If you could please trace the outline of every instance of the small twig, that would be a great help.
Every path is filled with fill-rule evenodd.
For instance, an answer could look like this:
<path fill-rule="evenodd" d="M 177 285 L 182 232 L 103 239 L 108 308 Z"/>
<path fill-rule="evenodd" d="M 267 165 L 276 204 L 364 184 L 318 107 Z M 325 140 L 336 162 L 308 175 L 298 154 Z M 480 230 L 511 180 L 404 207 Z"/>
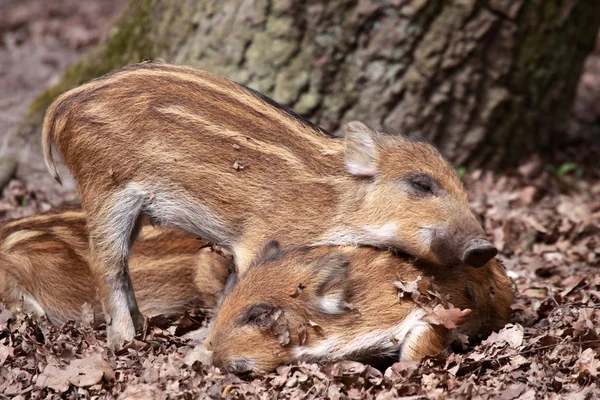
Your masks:
<path fill-rule="evenodd" d="M 547 319 L 548 319 L 552 316 L 559 310 L 561 310 L 567 307 L 573 306 L 575 307 L 587 309 L 600 309 L 600 304 L 594 303 L 590 305 L 580 302 L 570 301 L 562 305 L 559 305 L 553 309 L 551 311 L 548 315 Z"/>

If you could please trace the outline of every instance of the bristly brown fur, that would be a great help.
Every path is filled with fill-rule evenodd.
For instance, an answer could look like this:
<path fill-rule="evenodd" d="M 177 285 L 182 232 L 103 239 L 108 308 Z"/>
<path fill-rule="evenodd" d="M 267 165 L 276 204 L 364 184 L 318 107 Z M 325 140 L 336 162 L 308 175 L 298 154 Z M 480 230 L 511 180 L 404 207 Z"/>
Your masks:
<path fill-rule="evenodd" d="M 131 287 L 127 266 L 129 248 L 136 238 L 139 216 L 144 213 L 159 225 L 172 225 L 231 249 L 240 273 L 245 272 L 262 242 L 273 237 L 284 246 L 361 244 L 396 249 L 445 267 L 455 266 L 473 240 L 484 240 L 485 235 L 479 223 L 470 211 L 464 189 L 453 169 L 430 144 L 410 141 L 405 136 L 380 134 L 357 122 L 346 124 L 344 140 L 331 138 L 320 129 L 240 85 L 225 78 L 189 68 L 159 63 L 143 63 L 122 68 L 61 95 L 47 110 L 42 134 L 45 159 L 50 172 L 58 178 L 51 150 L 53 142 L 77 181 L 79 195 L 87 216 L 92 253 L 91 266 L 106 311 L 112 317 L 108 326 L 110 347 L 116 348 L 125 340 L 131 339 L 142 322 Z M 440 184 L 430 190 L 424 185 L 414 181 L 413 176 L 428 177 Z"/>
<path fill-rule="evenodd" d="M 223 301 L 206 343 L 214 351 L 213 358 L 216 366 L 227 369 L 237 365 L 235 372 L 267 372 L 281 365 L 296 361 L 329 362 L 344 359 L 367 360 L 379 357 L 392 357 L 406 361 L 417 361 L 426 356 L 437 355 L 447 347 L 454 333 L 442 325 L 427 322 L 426 316 L 440 300 L 424 293 L 414 302 L 411 293 L 401 293 L 392 282 L 397 279 L 407 284 L 418 281 L 421 285 L 419 292 L 428 290 L 447 297 L 450 304 L 461 310 L 471 310 L 456 331 L 472 338 L 488 334 L 503 327 L 509 321 L 513 296 L 511 283 L 502 265 L 494 259 L 478 270 L 461 264 L 452 270 L 428 266 L 418 266 L 407 259 L 387 252 L 365 247 L 322 247 L 309 250 L 293 250 L 283 252 L 256 268 L 249 269 Z M 275 315 L 286 322 L 290 343 L 282 346 L 273 330 L 255 328 L 252 318 L 259 317 L 265 304 L 269 306 L 269 315 Z M 322 294 L 320 290 L 321 279 L 334 258 L 339 260 L 338 268 L 343 268 L 346 262 L 347 274 L 338 274 L 337 287 L 332 286 Z M 248 371 L 240 371 L 237 360 L 245 360 Z"/>
<path fill-rule="evenodd" d="M 73 208 L 56 211 L 6 223 L 0 230 L 0 300 L 13 310 L 22 309 L 38 316 L 45 315 L 52 323 L 62 323 L 69 319 L 80 320 L 82 315 L 82 305 L 88 302 L 102 321 L 102 308 L 96 294 L 95 284 L 89 269 L 89 249 L 85 215 L 80 209 Z M 141 309 L 147 315 L 179 313 L 193 307 L 214 307 L 226 277 L 230 260 L 206 248 L 198 250 L 205 242 L 185 233 L 170 229 L 156 229 L 146 224 L 142 229 L 139 239 L 134 246 L 130 266 L 133 283 Z"/>

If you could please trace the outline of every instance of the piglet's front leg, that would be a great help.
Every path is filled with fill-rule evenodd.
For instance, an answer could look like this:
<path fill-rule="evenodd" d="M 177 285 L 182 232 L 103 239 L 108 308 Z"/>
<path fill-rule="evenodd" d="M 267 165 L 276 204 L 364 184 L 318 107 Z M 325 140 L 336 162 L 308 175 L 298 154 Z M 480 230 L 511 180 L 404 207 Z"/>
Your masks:
<path fill-rule="evenodd" d="M 417 326 L 411 330 L 401 345 L 400 350 L 400 361 L 419 361 L 428 356 L 434 356 L 439 354 L 446 348 L 447 344 L 448 331 L 444 326 L 428 324 L 417 325 Z"/>

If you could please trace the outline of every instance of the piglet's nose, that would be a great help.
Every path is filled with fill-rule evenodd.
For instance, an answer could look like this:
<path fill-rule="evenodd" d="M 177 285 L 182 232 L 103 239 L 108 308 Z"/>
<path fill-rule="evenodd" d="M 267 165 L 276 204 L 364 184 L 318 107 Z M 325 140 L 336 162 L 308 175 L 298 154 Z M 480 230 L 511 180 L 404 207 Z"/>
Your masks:
<path fill-rule="evenodd" d="M 498 251 L 494 246 L 484 239 L 473 239 L 470 243 L 467 248 L 464 252 L 462 257 L 462 261 L 466 264 L 471 266 L 477 268 L 484 266 L 487 262 L 497 255 Z"/>

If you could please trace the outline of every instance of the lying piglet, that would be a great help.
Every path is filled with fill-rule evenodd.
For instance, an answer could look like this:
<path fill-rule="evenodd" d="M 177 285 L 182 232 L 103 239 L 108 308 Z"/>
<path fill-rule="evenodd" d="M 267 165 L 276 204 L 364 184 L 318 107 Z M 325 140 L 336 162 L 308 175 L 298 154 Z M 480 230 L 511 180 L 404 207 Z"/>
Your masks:
<path fill-rule="evenodd" d="M 261 260 L 254 264 L 225 297 L 207 341 L 207 347 L 213 350 L 214 365 L 238 373 L 265 373 L 280 365 L 296 361 L 325 362 L 343 359 L 363 360 L 390 356 L 409 361 L 440 353 L 446 347 L 451 336 L 457 332 L 469 336 L 486 335 L 508 323 L 513 296 L 510 282 L 502 265 L 494 259 L 478 270 L 463 265 L 450 270 L 437 267 L 417 265 L 407 259 L 391 253 L 366 247 L 326 247 L 281 251 L 276 242 L 271 242 L 261 252 Z M 450 328 L 459 325 L 455 333 Z"/>
<path fill-rule="evenodd" d="M 23 309 L 37 316 L 45 316 L 53 323 L 60 324 L 70 319 L 81 320 L 83 304 L 87 302 L 94 308 L 99 320 L 104 319 L 89 265 L 90 254 L 85 214 L 79 209 L 70 209 L 31 217 L 5 223 L 0 229 L 0 300 L 13 310 Z M 230 260 L 206 247 L 198 250 L 207 243 L 185 233 L 170 229 L 156 229 L 148 224 L 141 229 L 140 236 L 133 249 L 130 264 L 132 279 L 142 312 L 149 316 L 182 312 L 193 307 L 214 307 L 228 272 Z"/>

